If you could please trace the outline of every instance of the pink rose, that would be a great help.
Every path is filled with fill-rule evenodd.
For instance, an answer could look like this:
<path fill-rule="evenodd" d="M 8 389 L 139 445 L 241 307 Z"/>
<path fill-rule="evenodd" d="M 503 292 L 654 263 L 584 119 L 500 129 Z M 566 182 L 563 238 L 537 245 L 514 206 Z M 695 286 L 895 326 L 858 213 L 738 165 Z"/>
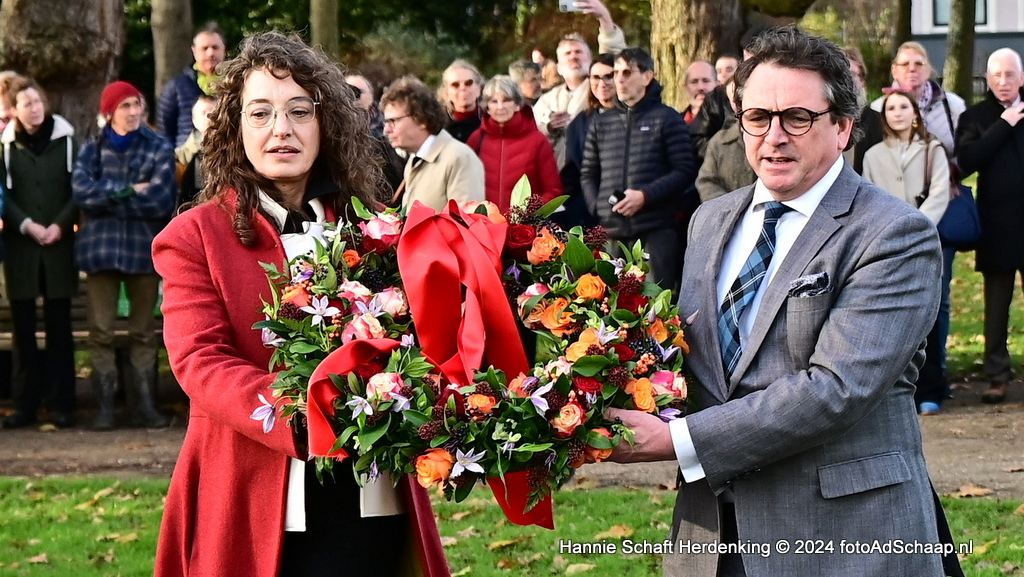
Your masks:
<path fill-rule="evenodd" d="M 396 373 L 379 373 L 374 375 L 368 380 L 366 388 L 366 394 L 368 398 L 378 398 L 382 401 L 392 400 L 392 393 L 398 393 L 405 384 L 400 375 Z"/>
<path fill-rule="evenodd" d="M 649 378 L 652 385 L 655 395 L 670 395 L 675 398 L 686 398 L 687 392 L 687 385 L 684 377 L 669 371 L 655 371 Z"/>
<path fill-rule="evenodd" d="M 400 237 L 403 219 L 395 213 L 386 213 L 377 215 L 368 221 L 357 224 L 364 235 L 364 248 L 378 252 L 396 245 Z"/>
<path fill-rule="evenodd" d="M 353 306 L 357 301 L 367 305 L 372 299 L 373 295 L 372 291 L 357 281 L 345 281 L 338 287 L 338 297 L 348 300 Z"/>
<path fill-rule="evenodd" d="M 385 336 L 385 331 L 377 319 L 370 312 L 357 316 L 344 328 L 341 335 L 342 343 L 347 343 L 353 340 L 360 340 L 378 338 Z"/>
<path fill-rule="evenodd" d="M 397 318 L 408 314 L 408 304 L 404 292 L 400 289 L 396 287 L 390 287 L 377 294 L 376 298 L 382 310 L 393 317 Z"/>
<path fill-rule="evenodd" d="M 544 283 L 534 283 L 525 289 L 523 293 L 517 297 L 517 304 L 519 309 L 520 317 L 525 320 L 529 315 L 529 311 L 525 310 L 526 303 L 534 297 L 546 294 L 550 292 L 550 288 Z"/>

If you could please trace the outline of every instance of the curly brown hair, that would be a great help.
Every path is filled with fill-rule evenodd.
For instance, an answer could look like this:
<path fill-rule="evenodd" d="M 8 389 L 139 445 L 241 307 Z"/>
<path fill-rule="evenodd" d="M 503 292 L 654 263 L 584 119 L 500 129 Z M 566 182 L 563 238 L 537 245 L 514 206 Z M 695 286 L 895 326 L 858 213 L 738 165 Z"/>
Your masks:
<path fill-rule="evenodd" d="M 448 121 L 448 116 L 442 105 L 435 97 L 432 91 L 420 80 L 412 76 L 403 76 L 393 82 L 385 91 L 380 102 L 381 111 L 389 104 L 405 105 L 407 109 L 406 113 L 410 115 L 416 123 L 424 125 L 430 134 L 436 135 L 444 128 Z"/>
<path fill-rule="evenodd" d="M 239 198 L 233 226 L 241 242 L 248 247 L 256 240 L 252 220 L 260 208 L 258 196 L 260 189 L 279 202 L 282 194 L 272 181 L 257 172 L 245 154 L 241 133 L 242 109 L 241 95 L 249 74 L 252 70 L 265 70 L 279 78 L 291 78 L 321 103 L 317 108 L 320 138 L 319 154 L 312 168 L 312 173 L 325 175 L 337 192 L 321 199 L 332 204 L 336 215 L 344 215 L 353 195 L 371 204 L 381 194 L 383 178 L 379 157 L 375 153 L 367 116 L 357 105 L 344 80 L 345 70 L 321 51 L 310 47 L 296 35 L 287 35 L 277 32 L 265 32 L 243 39 L 237 57 L 220 65 L 217 71 L 222 78 L 217 87 L 219 100 L 204 138 L 203 170 L 207 176 L 206 183 L 197 201 L 222 200 L 227 191 L 234 190 Z"/>

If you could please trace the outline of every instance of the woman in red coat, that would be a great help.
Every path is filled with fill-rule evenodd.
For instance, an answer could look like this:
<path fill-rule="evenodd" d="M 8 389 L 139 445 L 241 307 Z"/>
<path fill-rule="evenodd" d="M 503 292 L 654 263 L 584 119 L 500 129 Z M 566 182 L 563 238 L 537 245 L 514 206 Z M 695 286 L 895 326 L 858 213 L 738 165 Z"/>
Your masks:
<path fill-rule="evenodd" d="M 345 213 L 352 195 L 370 202 L 383 177 L 375 162 L 366 116 L 356 106 L 339 67 L 297 38 L 270 32 L 244 40 L 238 57 L 223 66 L 219 101 L 206 136 L 205 170 L 209 178 L 196 207 L 177 216 L 153 243 L 154 263 L 164 282 L 164 334 L 172 369 L 191 401 L 188 428 L 171 483 L 158 542 L 155 572 L 156 577 L 243 575 L 247 577 L 449 575 L 426 493 L 404 478 L 399 486 L 400 507 L 365 516 L 351 470 L 335 470 L 334 481 L 318 482 L 307 458 L 304 439 L 280 420 L 275 424 L 253 419 L 261 397 L 271 400 L 274 375 L 268 368 L 271 352 L 251 325 L 262 318 L 262 302 L 273 298 L 260 263 L 273 263 L 282 271 L 288 259 L 310 248 L 323 223 Z"/>
<path fill-rule="evenodd" d="M 526 104 L 517 85 L 509 76 L 500 75 L 492 78 L 484 85 L 483 100 L 486 104 L 486 110 L 481 127 L 472 134 L 466 143 L 478 154 L 484 166 L 486 199 L 495 203 L 503 213 L 509 209 L 513 188 L 524 174 L 528 177 L 534 195 L 539 195 L 544 203 L 562 193 L 562 185 L 551 144 L 538 129 L 531 108 Z"/>

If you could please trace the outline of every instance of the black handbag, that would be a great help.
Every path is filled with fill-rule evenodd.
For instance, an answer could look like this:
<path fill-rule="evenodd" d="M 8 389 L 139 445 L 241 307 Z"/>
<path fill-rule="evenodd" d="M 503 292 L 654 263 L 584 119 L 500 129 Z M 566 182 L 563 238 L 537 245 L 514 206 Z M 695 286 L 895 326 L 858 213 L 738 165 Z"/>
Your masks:
<path fill-rule="evenodd" d="M 950 183 L 950 199 L 945 211 L 936 227 L 943 246 L 952 248 L 958 251 L 969 251 L 974 249 L 981 236 L 981 230 L 980 219 L 971 187 L 960 183 Z M 929 196 L 931 181 L 930 163 L 931 157 L 926 140 L 924 185 L 922 191 L 915 199 L 918 209 Z"/>

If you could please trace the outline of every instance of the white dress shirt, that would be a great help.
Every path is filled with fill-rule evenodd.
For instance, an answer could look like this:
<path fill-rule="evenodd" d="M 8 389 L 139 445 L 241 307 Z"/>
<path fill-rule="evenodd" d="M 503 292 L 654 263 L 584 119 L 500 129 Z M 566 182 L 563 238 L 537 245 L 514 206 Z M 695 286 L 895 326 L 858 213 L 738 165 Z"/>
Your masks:
<path fill-rule="evenodd" d="M 740 319 L 739 332 L 741 347 L 746 343 L 765 292 L 781 264 L 825 195 L 837 179 L 842 169 L 844 160 L 841 154 L 823 177 L 806 192 L 797 198 L 781 203 L 793 209 L 782 215 L 776 227 L 776 242 L 773 257 L 752 302 L 743 313 Z M 717 280 L 717 313 L 747 259 L 754 248 L 762 230 L 764 218 L 764 208 L 761 203 L 775 200 L 759 178 L 755 183 L 752 201 L 743 214 L 724 250 Z M 700 463 L 684 417 L 668 423 L 675 451 L 683 477 L 689 483 L 705 478 L 705 473 Z"/>

